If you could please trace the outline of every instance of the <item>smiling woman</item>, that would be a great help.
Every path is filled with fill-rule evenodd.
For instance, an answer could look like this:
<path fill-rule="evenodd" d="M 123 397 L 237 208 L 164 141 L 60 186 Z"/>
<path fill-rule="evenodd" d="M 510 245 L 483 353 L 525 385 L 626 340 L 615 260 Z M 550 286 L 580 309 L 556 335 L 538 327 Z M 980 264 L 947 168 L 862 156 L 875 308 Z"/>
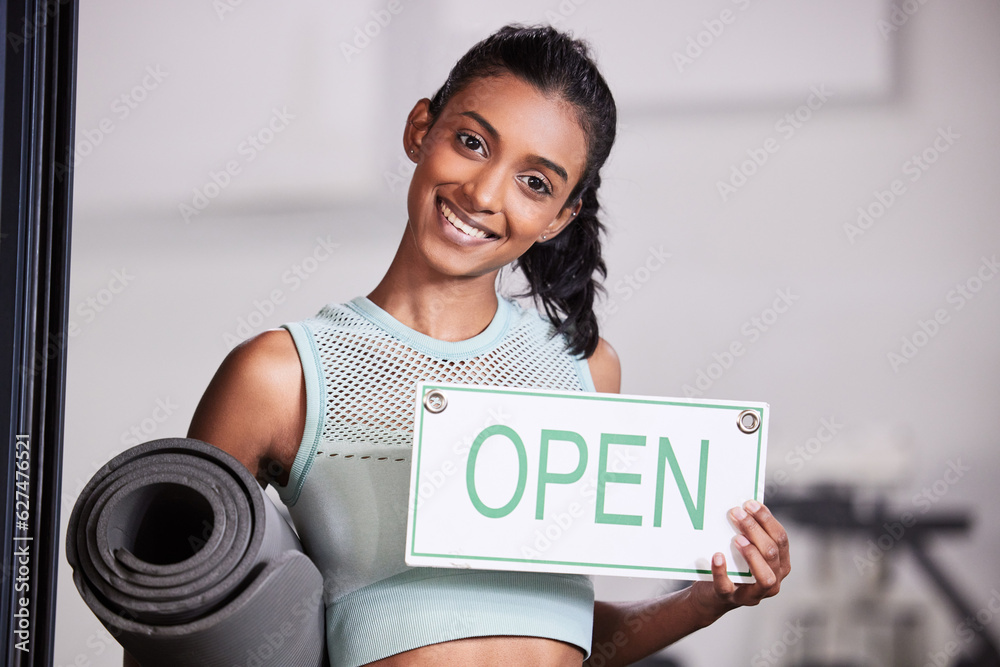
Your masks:
<path fill-rule="evenodd" d="M 403 140 L 417 164 L 408 195 L 409 222 L 396 256 L 405 272 L 425 271 L 456 278 L 486 277 L 491 287 L 498 269 L 517 260 L 536 244 L 555 238 L 575 216 L 581 202 L 569 200 L 587 165 L 586 138 L 573 108 L 510 74 L 471 81 L 436 117 L 431 115 L 429 100 L 420 100 L 411 112 Z M 532 110 L 526 127 L 524 109 Z M 382 292 L 376 287 L 376 301 Z"/>
<path fill-rule="evenodd" d="M 722 553 L 712 558 L 713 579 L 666 597 L 626 606 L 594 602 L 590 580 L 575 575 L 411 568 L 402 563 L 415 383 L 425 380 L 617 393 L 621 374 L 615 352 L 599 335 L 592 304 L 605 270 L 601 254 L 597 188 L 615 136 L 616 112 L 613 97 L 583 44 L 551 28 L 507 26 L 474 47 L 456 65 L 435 97 L 416 102 L 403 129 L 404 151 L 416 165 L 407 197 L 407 220 L 398 249 L 384 277 L 366 297 L 326 307 L 314 318 L 261 334 L 233 350 L 211 382 L 195 414 L 189 434 L 232 453 L 264 483 L 276 484 L 310 556 L 324 574 L 328 649 L 332 666 L 410 666 L 447 664 L 564 666 L 628 664 L 711 622 L 730 609 L 775 594 L 789 569 L 786 533 L 765 507 L 752 503 L 729 514 L 742 533 L 736 540 L 758 583 L 737 586 L 728 578 Z M 544 316 L 496 294 L 499 270 L 511 264 L 520 268 Z"/>

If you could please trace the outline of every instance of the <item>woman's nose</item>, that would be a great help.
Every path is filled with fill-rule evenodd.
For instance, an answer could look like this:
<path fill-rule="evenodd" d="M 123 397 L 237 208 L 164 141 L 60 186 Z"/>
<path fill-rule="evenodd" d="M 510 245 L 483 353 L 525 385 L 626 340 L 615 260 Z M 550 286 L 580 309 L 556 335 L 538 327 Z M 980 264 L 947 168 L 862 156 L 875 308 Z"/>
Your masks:
<path fill-rule="evenodd" d="M 498 212 L 502 207 L 504 187 L 504 175 L 498 165 L 483 164 L 473 176 L 465 182 L 461 189 L 463 193 L 467 198 L 471 210 L 490 214 Z"/>

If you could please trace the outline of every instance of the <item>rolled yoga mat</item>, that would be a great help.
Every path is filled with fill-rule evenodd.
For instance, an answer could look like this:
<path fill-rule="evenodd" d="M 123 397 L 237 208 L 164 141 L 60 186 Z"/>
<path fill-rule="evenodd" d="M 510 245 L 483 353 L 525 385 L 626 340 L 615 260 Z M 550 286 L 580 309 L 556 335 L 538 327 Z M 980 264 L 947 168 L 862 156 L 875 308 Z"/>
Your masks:
<path fill-rule="evenodd" d="M 303 551 L 292 529 L 246 468 L 229 454 L 209 444 L 193 439 L 164 439 L 141 444 L 117 456 L 100 469 L 81 492 L 70 518 L 67 537 L 67 558 L 74 570 L 73 579 L 85 602 L 120 643 L 144 667 L 195 665 L 207 667 L 318 666 L 325 663 L 323 583 L 321 574 Z"/>

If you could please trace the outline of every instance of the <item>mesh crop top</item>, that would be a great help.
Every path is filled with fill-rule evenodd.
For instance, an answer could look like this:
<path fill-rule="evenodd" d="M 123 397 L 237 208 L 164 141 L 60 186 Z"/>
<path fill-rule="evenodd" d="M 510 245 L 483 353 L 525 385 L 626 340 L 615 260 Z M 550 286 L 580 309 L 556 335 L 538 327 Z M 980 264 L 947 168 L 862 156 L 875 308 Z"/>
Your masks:
<path fill-rule="evenodd" d="M 411 649 L 460 638 L 501 635 L 546 637 L 574 644 L 589 656 L 593 621 L 593 587 L 588 578 L 574 575 L 408 567 L 403 561 L 413 428 L 412 415 L 417 380 L 594 391 L 586 360 L 573 358 L 566 350 L 563 337 L 552 337 L 552 327 L 535 313 L 498 296 L 498 310 L 489 326 L 473 338 L 458 342 L 442 342 L 408 328 L 366 298 L 324 308 L 312 319 L 285 325 L 295 341 L 305 376 L 307 407 L 305 431 L 286 486 L 278 488 L 306 549 L 324 576 L 328 650 L 332 667 L 355 667 Z"/>

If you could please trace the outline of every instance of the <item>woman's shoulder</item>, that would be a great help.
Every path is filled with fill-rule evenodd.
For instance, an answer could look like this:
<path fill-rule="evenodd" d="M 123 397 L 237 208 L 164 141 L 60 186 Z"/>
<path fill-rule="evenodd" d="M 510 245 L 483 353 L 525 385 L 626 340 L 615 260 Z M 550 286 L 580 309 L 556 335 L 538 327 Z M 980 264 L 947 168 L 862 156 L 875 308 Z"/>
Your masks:
<path fill-rule="evenodd" d="M 597 346 L 594 352 L 587 360 L 596 391 L 608 393 L 620 393 L 621 371 L 620 362 L 617 354 L 613 347 L 603 338 L 599 338 Z"/>
<path fill-rule="evenodd" d="M 599 338 L 595 351 L 586 360 L 597 392 L 618 393 L 620 389 L 621 370 L 618 356 L 611 344 L 603 338 Z M 551 321 L 535 307 L 527 307 L 519 301 L 501 296 L 502 300 L 506 301 L 515 318 L 523 322 L 528 321 L 539 331 L 543 331 L 549 336 L 555 328 Z"/>
<path fill-rule="evenodd" d="M 285 329 L 273 329 L 261 333 L 245 341 L 234 348 L 222 363 L 219 372 L 224 380 L 228 380 L 237 385 L 254 387 L 254 393 L 258 394 L 263 391 L 274 394 L 282 393 L 268 387 L 279 387 L 293 381 L 297 382 L 301 380 L 301 369 L 296 347 L 290 333 Z"/>
<path fill-rule="evenodd" d="M 267 463 L 277 460 L 285 468 L 294 458 L 304 425 L 305 399 L 303 373 L 294 341 L 287 330 L 277 329 L 264 332 L 240 344 L 227 355 L 206 390 L 195 412 L 188 436 L 208 442 L 232 454 L 260 478 Z"/>

